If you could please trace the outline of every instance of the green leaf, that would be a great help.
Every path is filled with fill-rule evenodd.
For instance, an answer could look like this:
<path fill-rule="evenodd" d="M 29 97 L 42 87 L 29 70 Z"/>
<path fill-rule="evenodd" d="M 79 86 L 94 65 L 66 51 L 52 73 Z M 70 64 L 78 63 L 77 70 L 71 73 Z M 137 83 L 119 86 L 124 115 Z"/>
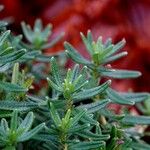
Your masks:
<path fill-rule="evenodd" d="M 14 110 L 16 111 L 13 111 L 13 112 L 11 120 L 10 128 L 13 133 L 14 130 L 15 132 L 18 126 L 18 111 Z"/>
<path fill-rule="evenodd" d="M 88 150 L 97 149 L 104 146 L 105 143 L 100 141 L 90 141 L 88 142 L 82 142 L 74 143 L 71 145 L 69 147 L 70 150 Z"/>
<path fill-rule="evenodd" d="M 32 77 L 27 78 L 22 85 L 23 87 L 29 89 L 32 85 L 34 79 L 33 75 Z"/>
<path fill-rule="evenodd" d="M 6 56 L 4 55 L 9 54 L 13 52 L 14 48 L 12 47 L 7 47 L 6 49 L 2 50 L 1 49 L 0 56 Z"/>
<path fill-rule="evenodd" d="M 123 122 L 121 123 L 132 125 L 138 124 L 143 125 L 150 125 L 150 117 L 148 116 L 136 116 L 126 115 L 121 121 Z"/>
<path fill-rule="evenodd" d="M 46 44 L 43 45 L 42 48 L 43 49 L 51 48 L 52 47 L 61 40 L 64 35 L 64 33 L 61 33 L 59 36 L 54 38 L 50 43 Z"/>
<path fill-rule="evenodd" d="M 75 80 L 79 75 L 79 64 L 76 64 L 73 69 L 72 72 L 71 78 L 71 82 L 75 81 Z"/>
<path fill-rule="evenodd" d="M 75 91 L 77 91 L 81 89 L 86 86 L 89 82 L 87 79 L 86 82 L 85 80 L 82 84 L 78 84 L 78 87 L 76 84 Z"/>
<path fill-rule="evenodd" d="M 71 115 L 71 111 L 72 110 L 68 109 L 66 114 L 65 115 L 64 119 L 67 123 L 69 120 Z"/>
<path fill-rule="evenodd" d="M 115 103 L 125 105 L 134 105 L 135 103 L 135 102 L 129 99 L 126 99 L 124 98 L 120 95 L 114 90 L 110 88 L 108 88 L 107 91 L 106 90 L 108 96 L 113 103 Z"/>
<path fill-rule="evenodd" d="M 117 120 L 115 119 L 119 120 L 123 118 L 124 118 L 124 116 L 126 115 L 122 114 L 117 115 L 115 114 L 111 111 L 105 108 L 104 108 L 100 110 L 100 114 L 112 120 Z"/>
<path fill-rule="evenodd" d="M 10 41 L 12 46 L 14 49 L 19 48 L 19 49 L 22 48 L 20 44 L 23 37 L 24 36 L 20 35 L 14 36 L 12 33 L 9 37 L 9 41 Z"/>
<path fill-rule="evenodd" d="M 97 95 L 98 94 L 99 94 L 105 91 L 109 86 L 111 82 L 109 79 L 108 81 L 97 87 L 92 88 L 90 89 L 86 89 L 82 91 L 75 94 L 73 94 L 73 98 L 74 102 L 78 102 L 85 99 L 90 98 Z"/>
<path fill-rule="evenodd" d="M 45 127 L 45 123 L 42 123 L 40 124 L 31 130 L 25 133 L 18 138 L 18 142 L 21 142 L 29 140 L 31 138 Z"/>
<path fill-rule="evenodd" d="M 22 87 L 16 84 L 13 84 L 8 82 L 4 82 L 0 81 L 0 89 L 10 92 L 27 92 L 28 89 Z"/>
<path fill-rule="evenodd" d="M 93 139 L 101 141 L 106 140 L 108 140 L 110 137 L 111 136 L 107 134 L 107 135 L 96 134 L 90 131 L 85 131 L 87 130 L 76 133 L 78 135 L 85 138 Z"/>
<path fill-rule="evenodd" d="M 15 63 L 13 68 L 12 79 L 11 83 L 13 84 L 17 84 L 18 83 L 19 71 L 19 63 Z"/>
<path fill-rule="evenodd" d="M 91 49 L 93 49 L 92 45 L 92 41 L 93 41 L 92 35 L 90 31 L 90 29 L 87 34 L 87 39 L 83 34 L 81 31 L 80 33 L 82 40 L 83 41 L 85 46 L 86 46 L 86 48 L 90 54 L 91 56 L 93 54 L 93 50 Z"/>
<path fill-rule="evenodd" d="M 61 120 L 57 111 L 51 102 L 49 104 L 50 113 L 53 120 L 56 126 L 59 126 L 61 124 Z"/>
<path fill-rule="evenodd" d="M 114 45 L 113 49 L 108 53 L 107 57 L 110 56 L 118 51 L 125 46 L 126 42 L 124 38 L 123 40 Z"/>
<path fill-rule="evenodd" d="M 113 39 L 110 38 L 106 39 L 104 46 L 105 44 L 105 48 L 109 46 L 110 45 L 112 45 L 112 40 Z"/>
<path fill-rule="evenodd" d="M 93 114 L 89 114 L 87 111 L 82 117 L 80 120 L 81 121 L 84 123 L 86 123 L 94 125 L 100 124 L 96 121 L 98 120 L 93 119 Z M 73 112 L 74 115 L 78 114 L 80 111 L 80 109 L 75 109 Z"/>
<path fill-rule="evenodd" d="M 42 29 L 42 23 L 41 19 L 36 19 L 34 26 L 34 32 L 40 32 Z"/>
<path fill-rule="evenodd" d="M 68 129 L 68 133 L 74 134 L 84 130 L 88 128 L 90 125 L 91 124 L 85 124 L 83 125 L 77 125 L 74 127 L 72 127 Z"/>
<path fill-rule="evenodd" d="M 150 145 L 143 142 L 143 143 L 136 142 L 132 142 L 130 146 L 134 149 L 137 150 L 149 150 L 150 149 Z"/>
<path fill-rule="evenodd" d="M 0 65 L 0 73 L 4 72 L 9 69 L 11 65 L 9 64 L 11 63 L 6 63 L 8 64 L 4 64 Z"/>
<path fill-rule="evenodd" d="M 29 52 L 26 52 L 25 55 L 23 55 L 21 60 L 24 62 L 25 61 L 26 63 L 27 60 L 31 60 L 37 58 L 40 54 L 40 52 L 38 51 L 33 51 Z M 48 60 L 48 62 L 49 62 L 49 61 Z"/>
<path fill-rule="evenodd" d="M 57 63 L 56 64 L 56 59 L 53 57 L 52 56 L 50 63 L 51 61 L 51 68 L 53 77 L 56 84 L 60 87 L 61 87 L 62 83 L 62 81 L 60 75 L 59 69 Z"/>
<path fill-rule="evenodd" d="M 47 79 L 49 86 L 53 88 L 58 91 L 62 92 L 62 88 L 57 85 L 49 78 L 47 78 Z"/>
<path fill-rule="evenodd" d="M 58 109 L 59 108 L 64 107 L 68 104 L 65 103 L 68 103 L 64 100 L 50 100 L 51 103 L 53 103 L 54 107 Z"/>
<path fill-rule="evenodd" d="M 104 54 L 105 53 L 104 50 L 105 52 L 104 47 L 102 40 L 102 36 L 99 36 L 96 42 L 93 41 L 92 43 L 93 49 L 99 52 L 102 52 Z"/>
<path fill-rule="evenodd" d="M 10 101 L 6 100 L 1 100 L 0 103 L 0 109 L 5 110 L 14 110 L 23 111 L 33 109 L 39 107 L 37 103 L 27 102 L 22 102 L 12 101 L 8 100 Z"/>
<path fill-rule="evenodd" d="M 8 123 L 5 118 L 2 118 L 1 121 L 1 127 L 6 134 L 7 134 L 9 130 Z"/>
<path fill-rule="evenodd" d="M 100 134 L 102 134 L 102 130 L 99 124 L 96 124 L 96 134 L 102 135 Z"/>
<path fill-rule="evenodd" d="M 100 56 L 101 58 L 99 59 L 103 59 L 99 61 L 101 61 L 105 60 L 107 58 L 107 54 L 113 49 L 113 45 L 109 45 L 109 46 L 104 48 L 104 45 L 101 44 L 102 46 L 101 45 L 102 49 L 101 47 L 102 51 L 101 49 L 102 53 L 101 51 Z"/>
<path fill-rule="evenodd" d="M 52 142 L 50 141 L 45 143 L 44 143 L 42 148 L 45 148 L 49 150 L 58 150 L 58 144 L 55 144 L 53 140 Z"/>
<path fill-rule="evenodd" d="M 78 122 L 84 115 L 86 112 L 86 110 L 81 110 L 78 114 L 74 115 L 76 116 L 72 118 L 71 123 L 71 127 L 75 126 Z"/>
<path fill-rule="evenodd" d="M 53 142 L 57 140 L 58 140 L 55 136 L 44 133 L 42 134 L 43 133 L 39 134 L 35 136 L 34 136 L 31 138 L 36 140 L 43 141 L 47 141 L 48 142 L 53 141 Z"/>
<path fill-rule="evenodd" d="M 72 72 L 70 68 L 67 70 L 67 72 L 66 79 L 64 79 L 68 82 L 70 82 L 72 77 Z"/>
<path fill-rule="evenodd" d="M 4 21 L 0 21 L 0 29 L 5 27 L 9 24 L 8 23 Z"/>
<path fill-rule="evenodd" d="M 12 116 L 12 111 L 5 110 L 1 110 L 0 108 L 0 118 L 4 118 Z"/>
<path fill-rule="evenodd" d="M 82 76 L 82 78 L 86 80 L 87 78 L 87 74 L 88 70 L 87 66 L 85 66 L 81 69 L 80 73 Z"/>
<path fill-rule="evenodd" d="M 147 100 L 150 95 L 150 94 L 145 92 L 139 93 L 129 93 L 131 92 L 126 93 L 120 92 L 119 94 L 126 99 L 130 99 L 130 100 L 135 102 L 136 103 L 143 102 L 141 101 Z"/>
<path fill-rule="evenodd" d="M 50 25 L 49 23 L 43 30 L 41 33 L 41 38 L 46 39 L 44 38 L 48 38 L 48 36 L 50 36 L 52 32 L 51 33 L 52 27 L 51 23 Z"/>
<path fill-rule="evenodd" d="M 50 53 L 50 55 L 46 55 L 40 54 L 36 56 L 36 60 L 42 62 L 49 62 L 49 61 L 52 56 Z"/>
<path fill-rule="evenodd" d="M 127 55 L 129 53 L 125 52 L 121 52 L 121 53 L 115 55 L 107 58 L 104 58 L 103 62 L 102 60 L 103 64 L 104 64 L 112 62 L 121 58 Z"/>
<path fill-rule="evenodd" d="M 29 112 L 26 116 L 25 118 L 19 126 L 17 130 L 18 131 L 22 129 L 25 131 L 23 132 L 26 132 L 31 128 L 34 118 L 33 112 Z"/>
<path fill-rule="evenodd" d="M 64 45 L 66 50 L 66 54 L 67 53 L 69 57 L 73 58 L 71 59 L 80 64 L 88 65 L 86 66 L 92 65 L 92 63 L 81 56 L 73 46 L 67 42 L 64 43 Z"/>
<path fill-rule="evenodd" d="M 7 63 L 15 61 L 22 57 L 26 52 L 26 50 L 25 49 L 21 49 L 21 50 L 16 51 L 12 53 L 2 56 L 0 56 L 0 63 Z"/>
<path fill-rule="evenodd" d="M 23 32 L 26 38 L 27 40 L 28 38 L 28 41 L 32 43 L 33 39 L 33 33 L 30 26 L 26 26 L 25 22 L 22 22 L 21 25 Z"/>
<path fill-rule="evenodd" d="M 8 37 L 10 34 L 10 30 L 8 30 L 3 33 L 2 34 L 0 37 L 0 46 L 2 46 L 4 42 Z"/>
<path fill-rule="evenodd" d="M 120 70 L 116 69 L 113 69 L 99 68 L 98 72 L 99 72 L 101 76 L 103 76 L 119 79 L 134 78 L 136 78 L 142 75 L 141 74 L 141 73 L 137 71 L 122 70 L 118 69 Z"/>
<path fill-rule="evenodd" d="M 104 100 L 102 100 L 88 104 L 82 105 L 78 107 L 81 108 L 86 108 L 88 112 L 89 113 L 93 113 L 107 106 L 110 102 L 110 100 L 108 99 Z"/>
<path fill-rule="evenodd" d="M 80 72 L 80 74 L 73 83 L 75 88 L 75 92 L 76 91 L 83 87 L 84 86 L 86 86 L 84 85 L 88 83 L 87 76 L 87 68 L 85 65 Z"/>
<path fill-rule="evenodd" d="M 4 134 L 6 134 L 3 127 L 0 126 L 0 146 L 1 146 L 4 136 L 7 136 Z M 5 145 L 5 144 L 6 143 L 2 144 Z"/>

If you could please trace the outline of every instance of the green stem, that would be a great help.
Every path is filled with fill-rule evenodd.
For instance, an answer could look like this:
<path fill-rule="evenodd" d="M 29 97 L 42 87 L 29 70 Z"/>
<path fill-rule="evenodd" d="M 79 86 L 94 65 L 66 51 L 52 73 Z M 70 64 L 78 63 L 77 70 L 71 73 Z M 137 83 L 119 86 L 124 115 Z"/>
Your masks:
<path fill-rule="evenodd" d="M 69 99 L 68 101 L 67 99 L 66 111 L 69 109 L 71 110 L 73 105 L 73 101 Z"/>
<path fill-rule="evenodd" d="M 92 73 L 92 75 L 94 79 L 96 82 L 95 81 L 97 87 L 98 84 L 99 86 L 100 78 L 99 73 L 98 73 L 96 68 L 97 68 L 96 66 Z"/>
<path fill-rule="evenodd" d="M 62 133 L 60 135 L 60 141 L 62 145 L 62 149 L 64 150 L 68 150 L 68 145 L 66 143 L 67 139 L 66 132 L 65 134 L 62 130 Z"/>
<path fill-rule="evenodd" d="M 97 71 L 97 67 L 99 66 L 95 66 L 95 68 L 92 73 L 93 76 L 95 81 L 97 81 L 96 86 L 98 86 L 101 78 L 100 77 L 99 73 Z M 106 118 L 104 116 L 100 115 L 99 122 L 104 125 L 108 124 L 107 123 Z M 95 96 L 93 100 L 95 101 L 100 100 L 100 95 L 96 95 L 98 96 Z"/>

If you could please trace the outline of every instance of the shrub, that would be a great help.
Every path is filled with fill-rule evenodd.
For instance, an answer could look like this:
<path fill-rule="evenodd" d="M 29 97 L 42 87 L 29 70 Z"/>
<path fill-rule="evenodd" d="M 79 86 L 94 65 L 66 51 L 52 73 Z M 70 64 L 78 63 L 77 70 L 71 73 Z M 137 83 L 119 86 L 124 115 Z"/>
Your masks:
<path fill-rule="evenodd" d="M 22 25 L 23 33 L 27 42 L 22 41 L 22 35 L 14 36 L 10 30 L 7 30 L 7 23 L 3 21 L 0 22 L 0 99 L 0 116 L 1 120 L 0 127 L 0 148 L 4 150 L 35 150 L 110 150 L 146 150 L 150 149 L 150 145 L 144 141 L 144 136 L 148 135 L 147 130 L 150 120 L 148 106 L 149 93 L 118 92 L 111 87 L 111 80 L 107 78 L 123 79 L 140 77 L 141 73 L 137 71 L 121 70 L 108 67 L 108 64 L 127 55 L 127 52 L 118 52 L 125 46 L 125 39 L 115 44 L 113 44 L 111 39 L 107 39 L 104 43 L 101 36 L 95 42 L 92 37 L 92 33 L 88 31 L 86 36 L 81 33 L 81 37 L 88 53 L 91 56 L 89 60 L 85 58 L 70 44 L 67 42 L 64 43 L 65 51 L 57 54 L 55 56 L 49 55 L 44 55 L 43 51 L 48 48 L 53 46 L 62 36 L 62 34 L 58 37 L 49 42 L 48 39 L 52 32 L 50 24 L 43 29 L 41 20 L 37 19 L 35 23 L 33 30 L 23 22 Z M 128 108 L 129 105 L 135 105 L 144 115 L 132 115 Z M 70 69 L 65 69 L 65 63 L 69 56 L 76 64 Z M 121 106 L 120 111 L 122 113 L 117 113 L 108 106 L 111 104 L 116 104 Z M 41 84 L 46 80 L 48 84 Z M 104 78 L 106 81 L 102 82 Z M 38 85 L 39 89 L 36 88 Z"/>

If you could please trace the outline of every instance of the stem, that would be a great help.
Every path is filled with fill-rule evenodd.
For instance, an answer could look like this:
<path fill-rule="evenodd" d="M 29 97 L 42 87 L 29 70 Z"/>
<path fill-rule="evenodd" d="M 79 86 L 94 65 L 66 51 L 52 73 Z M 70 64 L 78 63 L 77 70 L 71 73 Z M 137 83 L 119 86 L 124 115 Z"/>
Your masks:
<path fill-rule="evenodd" d="M 60 141 L 62 145 L 62 149 L 64 150 L 68 150 L 68 145 L 66 144 L 67 138 L 66 134 L 65 133 L 64 134 L 62 130 L 62 134 L 60 136 Z"/>
<path fill-rule="evenodd" d="M 97 68 L 96 66 L 92 73 L 93 77 L 96 82 L 96 86 L 99 85 L 100 80 L 99 73 L 98 73 L 96 68 Z"/>
<path fill-rule="evenodd" d="M 98 86 L 101 78 L 100 77 L 98 72 L 97 71 L 97 67 L 99 66 L 95 66 L 95 68 L 92 73 L 95 81 L 97 81 L 96 86 Z M 107 123 L 106 118 L 104 116 L 100 115 L 99 121 L 102 125 L 106 125 Z M 96 101 L 100 99 L 100 96 L 98 95 L 96 96 L 95 96 L 93 100 Z"/>
<path fill-rule="evenodd" d="M 96 66 L 92 73 L 92 76 L 95 82 L 95 86 L 98 86 L 100 81 L 100 78 L 98 72 L 97 74 Z M 97 96 L 95 96 L 93 100 L 95 101 L 100 100 L 98 99 L 100 98 L 98 94 Z"/>
<path fill-rule="evenodd" d="M 69 109 L 71 110 L 73 105 L 73 101 L 69 99 L 68 101 L 67 99 L 66 111 Z"/>
<path fill-rule="evenodd" d="M 64 146 L 64 150 L 68 150 L 68 145 L 66 143 Z"/>

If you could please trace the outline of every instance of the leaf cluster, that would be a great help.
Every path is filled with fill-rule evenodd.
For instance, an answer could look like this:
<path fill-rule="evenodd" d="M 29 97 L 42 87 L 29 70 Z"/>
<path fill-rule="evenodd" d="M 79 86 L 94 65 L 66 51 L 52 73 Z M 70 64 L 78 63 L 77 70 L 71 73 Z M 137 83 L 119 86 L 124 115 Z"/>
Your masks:
<path fill-rule="evenodd" d="M 22 35 L 14 36 L 7 28 L 7 23 L 0 21 L 0 121 L 0 149 L 7 150 L 96 150 L 149 150 L 150 146 L 144 139 L 145 135 L 149 135 L 147 131 L 150 124 L 149 110 L 150 106 L 150 97 L 149 93 L 119 92 L 112 88 L 110 78 L 122 79 L 139 77 L 141 73 L 137 71 L 115 69 L 110 67 L 108 69 L 108 64 L 127 55 L 126 51 L 120 52 L 126 43 L 124 39 L 114 45 L 110 38 L 104 43 L 101 36 L 95 42 L 90 31 L 87 32 L 87 37 L 81 32 L 81 38 L 90 57 L 89 61 L 83 56 L 68 42 L 64 42 L 65 51 L 59 54 L 47 56 L 42 51 L 51 47 L 61 39 L 62 35 L 49 42 L 49 36 L 53 33 L 50 24 L 44 28 L 40 19 L 35 21 L 33 29 L 28 25 L 23 22 L 21 24 L 26 41 L 22 40 Z M 133 107 L 133 105 L 140 111 L 142 115 L 132 115 L 127 107 Z M 68 57 L 76 63 L 72 68 L 66 69 L 65 64 Z M 120 106 L 120 114 L 109 108 L 110 104 L 116 104 Z M 102 82 L 104 78 L 108 80 Z"/>

